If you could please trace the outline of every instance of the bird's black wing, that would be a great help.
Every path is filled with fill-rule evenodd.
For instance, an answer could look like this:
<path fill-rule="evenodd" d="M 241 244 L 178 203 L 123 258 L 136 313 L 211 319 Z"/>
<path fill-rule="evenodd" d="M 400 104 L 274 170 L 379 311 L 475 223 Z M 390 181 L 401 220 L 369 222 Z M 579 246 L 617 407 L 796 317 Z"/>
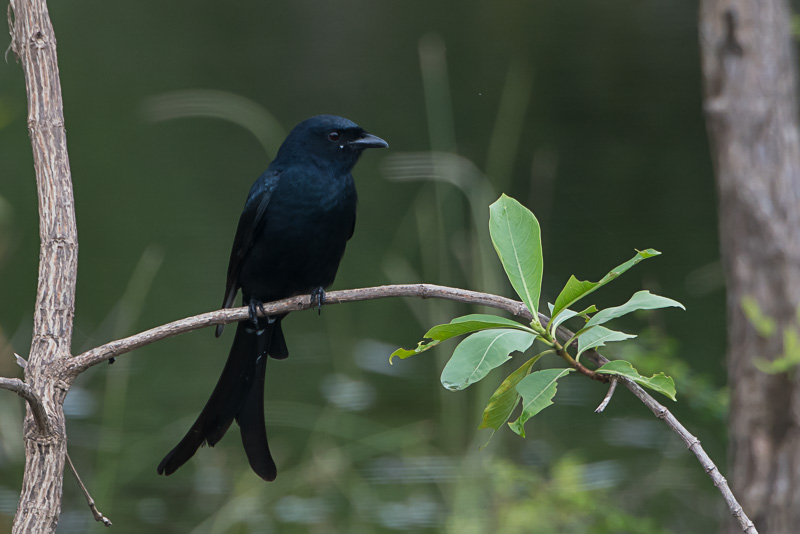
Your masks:
<path fill-rule="evenodd" d="M 247 255 L 252 247 L 254 238 L 262 223 L 274 190 L 280 177 L 278 172 L 268 170 L 260 177 L 252 187 L 239 221 L 231 252 L 227 274 L 226 288 L 222 308 L 228 308 L 232 307 L 239 288 L 238 279 L 241 263 Z M 219 337 L 223 331 L 224 325 L 217 325 L 216 336 Z"/>

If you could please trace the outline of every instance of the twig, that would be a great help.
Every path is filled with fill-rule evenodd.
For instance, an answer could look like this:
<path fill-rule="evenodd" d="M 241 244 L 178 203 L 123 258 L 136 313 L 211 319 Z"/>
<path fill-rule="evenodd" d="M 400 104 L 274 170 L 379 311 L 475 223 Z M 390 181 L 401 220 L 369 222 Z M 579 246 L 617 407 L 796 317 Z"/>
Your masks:
<path fill-rule="evenodd" d="M 718 468 L 703 449 L 700 440 L 687 431 L 685 427 L 677 420 L 667 408 L 658 402 L 641 387 L 634 382 L 624 377 L 618 377 L 631 392 L 652 411 L 657 418 L 662 420 L 671 430 L 677 434 L 686 445 L 688 449 L 692 451 L 723 497 L 732 515 L 739 523 L 744 534 L 759 534 L 754 524 L 745 513 L 730 489 L 725 478 L 721 474 Z M 599 367 L 610 361 L 593 349 L 585 352 L 585 356 Z M 559 327 L 559 336 L 563 336 L 567 339 L 571 338 L 574 334 L 566 328 Z"/>
<path fill-rule="evenodd" d="M 96 521 L 101 522 L 107 527 L 111 526 L 112 522 L 101 513 L 97 508 L 93 499 L 81 479 L 68 453 L 66 453 L 66 459 L 74 476 L 85 496 L 88 505 Z"/>
<path fill-rule="evenodd" d="M 749 519 L 728 486 L 726 479 L 722 476 L 719 470 L 701 446 L 700 440 L 688 432 L 684 426 L 676 419 L 668 409 L 659 403 L 642 388 L 629 380 L 625 380 L 625 384 L 632 393 L 638 398 L 660 419 L 683 440 L 689 450 L 693 452 L 702 466 L 722 495 L 733 516 L 740 524 L 745 534 L 758 534 L 753 522 Z"/>
<path fill-rule="evenodd" d="M 609 388 L 607 393 L 600 405 L 595 409 L 595 413 L 602 413 L 609 404 L 614 393 L 616 389 L 618 381 L 616 378 L 611 378 Z"/>
<path fill-rule="evenodd" d="M 6 378 L 0 377 L 0 389 L 5 389 L 14 392 L 27 401 L 38 427 L 43 434 L 50 434 L 50 427 L 44 406 L 41 400 L 34 390 L 28 384 L 17 378 Z"/>
<path fill-rule="evenodd" d="M 162 339 L 209 326 L 240 321 L 248 318 L 248 307 L 242 307 L 215 311 L 175 321 L 101 346 L 83 353 L 67 361 L 66 370 L 69 375 L 74 376 L 99 363 Z M 325 305 L 398 297 L 438 298 L 476 305 L 481 305 L 503 310 L 513 315 L 531 321 L 532 315 L 525 305 L 518 301 L 495 295 L 430 284 L 409 284 L 405 285 L 392 285 L 330 292 L 326 294 Z M 732 514 L 741 524 L 746 534 L 757 534 L 757 531 L 736 500 L 723 477 L 700 445 L 700 441 L 689 433 L 665 407 L 660 404 L 639 386 L 623 377 L 617 378 L 675 432 L 679 435 L 696 456 L 723 496 Z M 265 304 L 262 315 L 269 315 L 309 309 L 313 306 L 310 297 L 306 295 Z M 598 367 L 610 361 L 592 349 L 583 354 Z M 557 337 L 565 341 L 574 337 L 574 333 L 562 325 L 557 328 Z M 549 321 L 547 316 L 539 314 L 540 321 L 546 327 Z M 607 397 L 611 396 L 611 389 Z"/>

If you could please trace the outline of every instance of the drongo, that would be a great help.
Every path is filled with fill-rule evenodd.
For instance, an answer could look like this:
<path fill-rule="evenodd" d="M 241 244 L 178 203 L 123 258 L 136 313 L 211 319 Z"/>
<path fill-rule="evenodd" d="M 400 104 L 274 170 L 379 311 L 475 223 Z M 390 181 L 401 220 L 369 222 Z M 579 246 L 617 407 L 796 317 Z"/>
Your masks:
<path fill-rule="evenodd" d="M 354 122 L 338 116 L 320 115 L 301 122 L 287 136 L 269 167 L 253 184 L 240 217 L 230 256 L 223 308 L 233 307 L 237 291 L 242 290 L 242 305 L 249 306 L 249 320 L 239 322 L 228 358 L 210 398 L 187 434 L 158 466 L 158 473 L 169 475 L 190 459 L 202 444 L 217 444 L 235 419 L 240 427 L 242 442 L 251 467 L 264 480 L 273 481 L 278 471 L 269 450 L 264 417 L 264 379 L 268 357 L 280 360 L 289 356 L 281 325 L 284 315 L 257 317 L 263 303 L 304 294 L 321 306 L 324 300 L 324 289 L 333 282 L 347 242 L 353 234 L 356 217 L 357 194 L 351 171 L 365 148 L 389 147 L 384 140 L 366 132 Z M 215 332 L 218 337 L 222 331 L 221 324 Z"/>

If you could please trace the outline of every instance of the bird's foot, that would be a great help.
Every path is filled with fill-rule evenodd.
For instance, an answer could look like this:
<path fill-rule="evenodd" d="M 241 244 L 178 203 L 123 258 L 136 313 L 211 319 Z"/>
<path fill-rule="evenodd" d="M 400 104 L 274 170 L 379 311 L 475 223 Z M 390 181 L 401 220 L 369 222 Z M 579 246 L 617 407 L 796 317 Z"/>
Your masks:
<path fill-rule="evenodd" d="M 326 294 L 324 288 L 320 286 L 313 290 L 311 294 L 311 304 L 312 306 L 316 303 L 318 311 L 318 314 L 321 314 L 321 307 L 325 302 Z"/>
<path fill-rule="evenodd" d="M 248 313 L 250 320 L 255 326 L 256 329 L 259 329 L 258 312 L 265 313 L 264 304 L 259 300 L 255 299 L 251 299 L 248 306 Z"/>

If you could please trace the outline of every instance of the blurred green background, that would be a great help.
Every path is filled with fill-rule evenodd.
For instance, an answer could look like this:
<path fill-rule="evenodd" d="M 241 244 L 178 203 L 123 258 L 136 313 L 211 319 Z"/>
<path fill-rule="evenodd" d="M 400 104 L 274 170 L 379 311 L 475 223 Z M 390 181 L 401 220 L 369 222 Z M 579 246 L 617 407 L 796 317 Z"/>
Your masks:
<path fill-rule="evenodd" d="M 669 405 L 721 466 L 725 460 L 724 289 L 718 258 L 714 185 L 702 114 L 695 4 L 646 1 L 594 2 L 230 2 L 165 3 L 146 0 L 132 3 L 51 2 L 50 10 L 56 33 L 81 246 L 73 353 L 164 322 L 215 309 L 221 301 L 230 246 L 249 185 L 265 169 L 285 133 L 301 119 L 320 113 L 342 114 L 389 142 L 390 150 L 368 152 L 354 171 L 360 198 L 358 222 L 333 289 L 420 281 L 511 294 L 487 236 L 488 204 L 504 191 L 534 210 L 542 223 L 545 258 L 544 296 L 551 301 L 570 274 L 593 281 L 646 246 L 664 252 L 595 295 L 597 306 L 619 305 L 641 287 L 682 301 L 688 309 L 636 316 L 617 325 L 641 336 L 634 346 L 603 351 L 633 361 L 642 372 L 662 369 L 676 378 L 680 403 Z M 412 347 L 429 326 L 474 310 L 448 303 L 397 299 L 331 307 L 318 314 L 294 313 L 284 322 L 291 358 L 270 363 L 266 392 L 268 428 L 279 471 L 278 481 L 267 485 L 250 472 L 235 428 L 215 449 L 205 449 L 169 479 L 155 475 L 156 465 L 186 431 L 209 395 L 227 354 L 233 330 L 217 341 L 209 329 L 163 341 L 82 374 L 66 400 L 70 452 L 101 511 L 113 520 L 116 533 L 309 532 L 534 532 L 539 533 L 712 532 L 726 512 L 712 484 L 686 447 L 629 394 L 620 391 L 604 415 L 593 414 L 606 388 L 575 375 L 561 382 L 555 405 L 528 423 L 526 440 L 503 428 L 481 452 L 490 432 L 477 430 L 482 408 L 513 362 L 463 393 L 445 392 L 437 378 L 455 343 L 389 366 L 388 355 L 398 346 Z M 0 72 L 0 376 L 22 376 L 12 356 L 29 350 L 38 261 L 38 216 L 22 74 L 12 55 Z M 22 476 L 21 399 L 0 394 L 0 532 L 10 528 Z M 60 533 L 99 532 L 72 477 L 66 475 Z"/>

